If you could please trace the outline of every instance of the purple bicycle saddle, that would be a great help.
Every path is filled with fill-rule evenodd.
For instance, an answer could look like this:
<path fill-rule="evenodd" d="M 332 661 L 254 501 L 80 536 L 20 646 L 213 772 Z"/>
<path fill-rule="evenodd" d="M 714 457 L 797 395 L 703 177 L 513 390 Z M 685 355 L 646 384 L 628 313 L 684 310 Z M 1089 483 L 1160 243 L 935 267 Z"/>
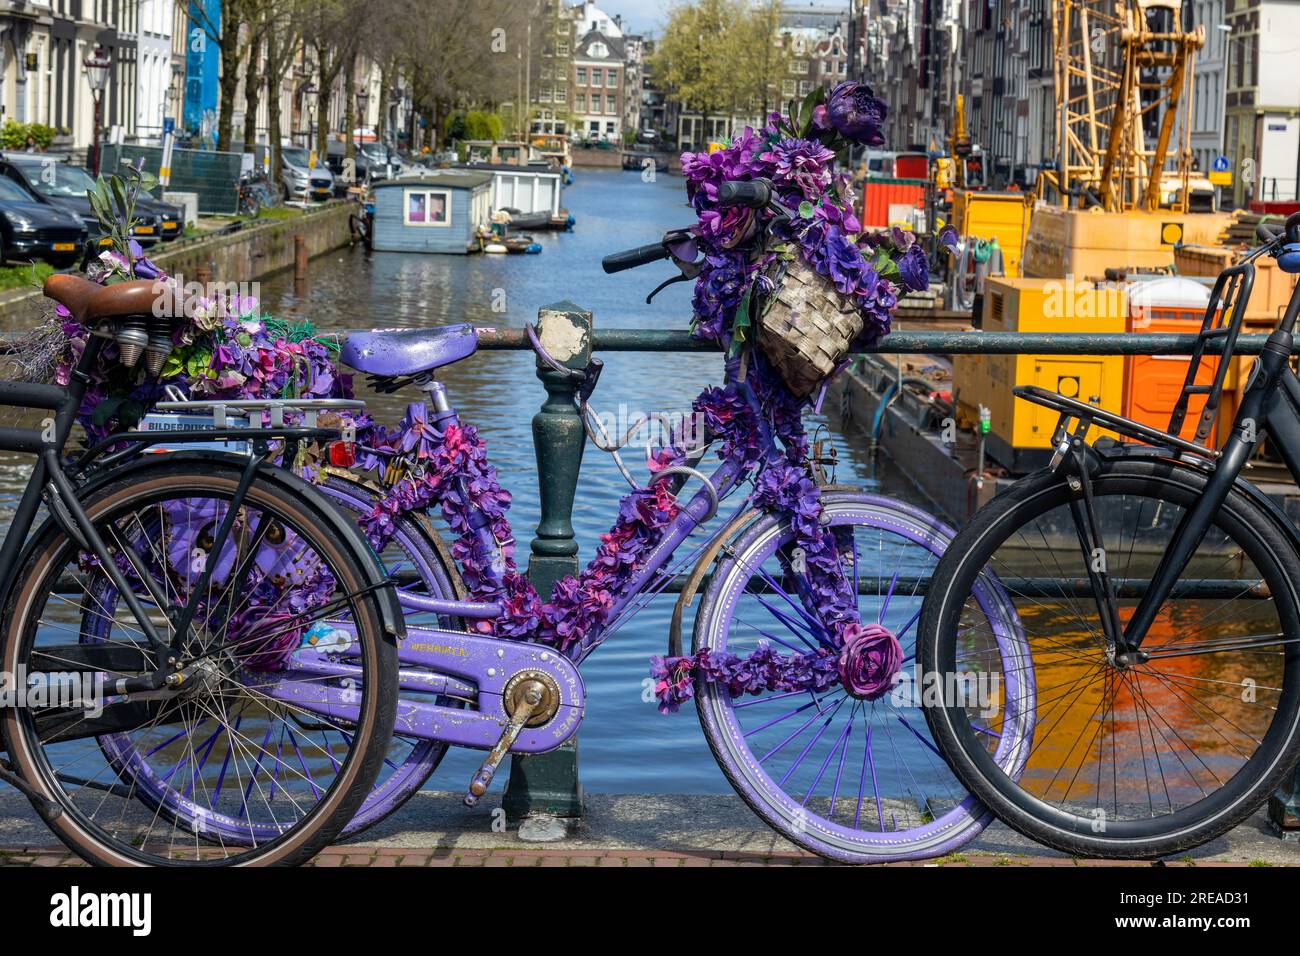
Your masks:
<path fill-rule="evenodd" d="M 343 364 L 363 373 L 380 376 L 412 376 L 454 363 L 474 353 L 477 347 L 476 329 L 468 323 L 434 328 L 382 329 L 353 333 L 347 337 L 339 354 Z"/>

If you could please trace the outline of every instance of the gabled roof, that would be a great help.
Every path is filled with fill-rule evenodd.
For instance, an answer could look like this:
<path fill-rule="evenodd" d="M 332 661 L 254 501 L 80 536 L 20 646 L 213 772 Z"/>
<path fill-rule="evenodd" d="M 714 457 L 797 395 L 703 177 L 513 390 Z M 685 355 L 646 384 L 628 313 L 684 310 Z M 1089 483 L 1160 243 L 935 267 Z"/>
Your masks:
<path fill-rule="evenodd" d="M 623 62 L 626 57 L 624 42 L 621 38 L 613 37 L 596 30 L 591 30 L 586 33 L 578 43 L 575 59 L 600 60 L 608 62 Z M 591 45 L 598 41 L 604 43 L 609 52 L 608 56 L 602 58 L 593 56 L 590 52 Z"/>

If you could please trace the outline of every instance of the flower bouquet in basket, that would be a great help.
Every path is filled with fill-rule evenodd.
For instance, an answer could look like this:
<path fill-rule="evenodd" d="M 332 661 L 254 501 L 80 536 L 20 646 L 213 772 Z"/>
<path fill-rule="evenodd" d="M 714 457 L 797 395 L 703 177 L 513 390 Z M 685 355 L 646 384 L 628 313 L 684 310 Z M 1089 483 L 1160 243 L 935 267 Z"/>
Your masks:
<path fill-rule="evenodd" d="M 840 368 L 851 351 L 874 345 L 887 331 L 900 293 L 929 288 L 929 261 L 913 233 L 900 229 L 866 233 L 856 213 L 848 166 L 852 145 L 880 146 L 884 141 L 881 129 L 887 107 L 867 86 L 846 81 L 828 93 L 819 87 L 800 103 L 792 100 L 788 114 L 773 113 L 760 131 L 747 127 L 727 146 L 709 153 L 685 153 L 681 159 L 690 199 L 700 218 L 694 230 L 705 251 L 694 300 L 696 335 L 724 344 L 733 356 L 755 343 L 792 393 L 805 398 Z M 727 181 L 770 181 L 779 208 L 754 209 L 721 204 L 719 190 Z M 954 235 L 947 229 L 941 238 L 950 243 Z"/>

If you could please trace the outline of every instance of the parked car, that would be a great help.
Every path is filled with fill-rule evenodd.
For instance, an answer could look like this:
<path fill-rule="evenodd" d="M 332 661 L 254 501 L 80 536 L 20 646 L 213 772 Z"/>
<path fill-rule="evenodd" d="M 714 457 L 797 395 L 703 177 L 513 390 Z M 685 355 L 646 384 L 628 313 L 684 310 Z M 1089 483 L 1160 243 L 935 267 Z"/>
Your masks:
<path fill-rule="evenodd" d="M 179 238 L 183 234 L 185 223 L 185 208 L 148 196 L 137 197 L 136 206 L 137 214 L 148 213 L 157 216 L 159 220 L 160 236 L 165 243 Z"/>
<path fill-rule="evenodd" d="M 327 200 L 333 195 L 334 177 L 328 166 L 318 162 L 315 168 L 309 168 L 310 153 L 307 149 L 299 147 L 282 147 L 280 151 L 281 155 L 281 185 L 286 199 L 301 199 L 306 192 L 315 200 Z"/>
<path fill-rule="evenodd" d="M 398 154 L 383 144 L 369 142 L 356 144 L 354 151 L 354 165 L 355 181 L 359 183 L 376 182 L 399 176 L 404 165 Z M 330 142 L 329 147 L 328 165 L 335 178 L 335 190 L 338 194 L 344 191 L 343 175 L 345 162 L 346 146 L 341 142 Z"/>
<path fill-rule="evenodd" d="M 87 191 L 94 188 L 96 182 L 83 168 L 75 166 L 50 154 L 28 153 L 5 153 L 0 159 L 0 174 L 15 182 L 39 202 L 71 213 L 78 217 L 86 227 L 88 238 L 106 246 L 109 242 L 87 198 Z M 153 201 L 148 200 L 136 210 L 136 223 L 130 235 L 146 248 L 162 240 L 162 218 L 149 204 Z"/>
<path fill-rule="evenodd" d="M 42 260 L 62 269 L 77 261 L 88 235 L 86 227 L 78 216 L 61 208 L 42 203 L 10 178 L 0 178 L 0 262 Z"/>

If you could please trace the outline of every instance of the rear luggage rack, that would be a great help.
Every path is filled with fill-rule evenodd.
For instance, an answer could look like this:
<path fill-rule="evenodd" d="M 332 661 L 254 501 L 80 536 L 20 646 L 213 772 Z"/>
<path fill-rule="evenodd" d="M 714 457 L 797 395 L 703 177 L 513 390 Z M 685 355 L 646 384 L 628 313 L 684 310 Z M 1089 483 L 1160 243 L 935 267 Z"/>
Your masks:
<path fill-rule="evenodd" d="M 304 417 L 303 427 L 316 429 L 320 412 L 356 411 L 365 410 L 365 401 L 349 399 L 278 399 L 235 400 L 231 399 L 191 400 L 178 400 L 160 401 L 153 406 L 155 411 L 165 413 L 187 412 L 212 415 L 214 427 L 225 428 L 231 411 L 241 418 L 254 411 L 268 411 L 270 428 L 284 428 L 286 412 L 302 413 Z M 260 427 L 259 422 L 248 427 Z"/>
<path fill-rule="evenodd" d="M 1170 436 L 1178 436 L 1181 432 L 1193 396 L 1207 396 L 1198 422 L 1193 442 L 1199 445 L 1208 441 L 1218 413 L 1227 372 L 1244 320 L 1246 307 L 1252 292 L 1255 273 L 1254 264 L 1246 263 L 1223 270 L 1214 285 L 1180 397 L 1171 414 L 1168 430 Z M 1199 386 L 1196 382 L 1207 344 L 1218 339 L 1225 340 L 1213 383 Z"/>
<path fill-rule="evenodd" d="M 1218 451 L 1164 432 L 1152 427 L 1037 386 L 1021 386 L 1013 389 L 1013 393 L 1020 398 L 1061 413 L 1061 417 L 1053 436 L 1053 444 L 1059 451 L 1063 442 L 1073 437 L 1083 438 L 1094 424 L 1153 446 L 1163 447 L 1213 460 L 1221 456 Z M 1071 427 L 1071 421 L 1077 421 L 1077 425 Z"/>

